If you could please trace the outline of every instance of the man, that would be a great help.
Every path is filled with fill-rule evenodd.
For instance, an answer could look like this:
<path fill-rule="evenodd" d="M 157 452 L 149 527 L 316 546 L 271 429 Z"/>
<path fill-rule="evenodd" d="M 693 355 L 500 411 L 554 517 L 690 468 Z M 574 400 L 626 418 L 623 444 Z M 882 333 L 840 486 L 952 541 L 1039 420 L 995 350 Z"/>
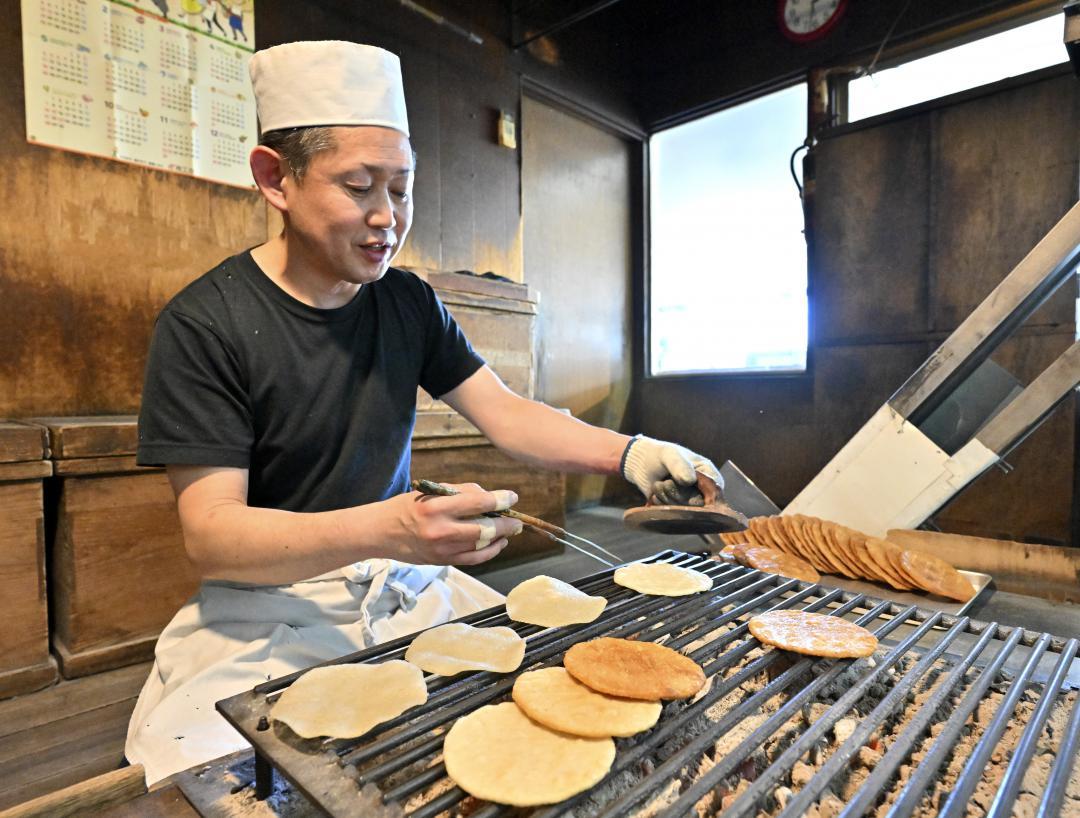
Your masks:
<path fill-rule="evenodd" d="M 129 726 L 127 757 L 145 765 L 149 782 L 245 746 L 213 709 L 213 702 L 273 677 L 502 602 L 502 596 L 450 566 L 475 564 L 495 557 L 521 528 L 516 520 L 479 516 L 515 504 L 514 493 L 469 486 L 457 497 L 424 497 L 408 492 L 410 442 L 418 384 L 468 418 L 501 450 L 540 467 L 623 475 L 647 494 L 658 480 L 693 486 L 698 471 L 720 480 L 711 462 L 673 444 L 592 427 L 511 392 L 481 360 L 426 282 L 388 266 L 412 224 L 414 166 L 398 58 L 382 49 L 343 42 L 297 42 L 257 52 L 250 65 L 263 135 L 249 161 L 261 194 L 284 218 L 283 234 L 218 266 L 177 294 L 158 317 L 148 362 L 140 424 L 139 463 L 165 465 L 177 499 L 188 554 L 205 579 L 200 590 L 161 634 L 151 672 Z"/>

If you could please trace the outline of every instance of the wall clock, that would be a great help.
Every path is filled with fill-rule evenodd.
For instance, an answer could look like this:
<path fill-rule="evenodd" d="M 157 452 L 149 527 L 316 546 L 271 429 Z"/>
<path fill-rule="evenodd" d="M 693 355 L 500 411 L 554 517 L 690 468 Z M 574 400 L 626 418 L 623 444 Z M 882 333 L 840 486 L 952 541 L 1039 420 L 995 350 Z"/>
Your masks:
<path fill-rule="evenodd" d="M 778 0 L 778 20 L 782 33 L 789 39 L 795 42 L 802 43 L 813 41 L 825 36 L 837 23 L 845 10 L 848 0 Z"/>

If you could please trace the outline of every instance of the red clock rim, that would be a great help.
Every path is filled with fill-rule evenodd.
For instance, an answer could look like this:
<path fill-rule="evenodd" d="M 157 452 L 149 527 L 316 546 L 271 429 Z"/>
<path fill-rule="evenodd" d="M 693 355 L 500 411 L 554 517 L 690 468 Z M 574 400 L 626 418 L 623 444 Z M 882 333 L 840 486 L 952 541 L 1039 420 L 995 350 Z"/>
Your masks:
<path fill-rule="evenodd" d="M 835 27 L 847 5 L 849 0 L 841 0 L 833 13 L 821 27 L 805 34 L 796 33 L 789 28 L 784 17 L 784 8 L 788 0 L 777 0 L 777 14 L 778 24 L 783 35 L 790 40 L 797 43 L 804 43 L 813 41 L 823 37 Z"/>

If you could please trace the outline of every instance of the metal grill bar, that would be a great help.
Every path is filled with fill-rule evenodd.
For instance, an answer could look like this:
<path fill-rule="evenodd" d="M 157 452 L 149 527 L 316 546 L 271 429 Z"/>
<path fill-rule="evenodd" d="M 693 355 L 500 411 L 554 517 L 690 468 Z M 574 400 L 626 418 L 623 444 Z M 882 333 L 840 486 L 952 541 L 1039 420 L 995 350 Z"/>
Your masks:
<path fill-rule="evenodd" d="M 483 622 L 487 624 L 506 624 L 522 632 L 538 632 L 544 629 L 514 622 L 507 617 L 504 606 L 495 606 L 472 614 L 461 617 L 455 621 L 474 625 Z M 305 669 L 254 686 L 253 693 L 267 695 L 283 690 L 309 670 Z M 403 655 L 414 635 L 407 635 L 378 645 L 382 659 L 396 658 L 394 654 Z M 586 577 L 575 583 L 576 587 L 586 592 L 610 583 L 613 571 L 609 569 Z M 650 562 L 669 562 L 676 565 L 695 560 L 692 555 L 669 550 L 649 559 Z M 358 654 L 350 654 L 324 662 L 319 666 L 330 666 L 355 662 Z M 608 598 L 612 601 L 633 596 L 633 592 L 615 585 L 615 596 Z M 730 567 L 715 563 L 712 569 L 721 573 L 731 573 Z M 708 572 L 709 568 L 699 569 Z"/>
<path fill-rule="evenodd" d="M 854 732 L 830 757 L 817 773 L 792 799 L 781 813 L 779 818 L 792 818 L 806 810 L 824 791 L 835 777 L 866 742 L 871 734 L 890 715 L 959 634 L 966 630 L 969 620 L 965 617 L 956 623 L 942 639 L 914 666 L 902 677 L 888 694 L 869 714 L 861 719 Z"/>
<path fill-rule="evenodd" d="M 381 726 L 384 733 L 405 722 L 412 723 L 401 731 L 386 736 L 354 751 L 356 741 L 339 750 L 345 763 L 358 764 L 375 757 L 452 720 L 474 707 L 481 705 L 506 693 L 513 685 L 514 677 L 508 678 L 500 674 L 482 674 L 462 685 L 460 690 L 452 689 L 429 699 L 425 705 Z M 689 602 L 673 603 L 668 597 L 639 606 L 626 606 L 610 619 L 603 618 L 583 628 L 570 629 L 542 650 L 528 653 L 529 664 L 521 667 L 529 667 L 561 655 L 570 644 L 604 633 L 627 632 L 626 624 L 641 629 L 660 619 L 672 610 L 693 603 Z M 723 599 L 737 598 L 747 592 L 745 588 L 736 591 Z M 497 679 L 486 685 L 480 676 L 491 676 Z M 623 623 L 625 627 L 610 629 L 612 621 Z M 635 622 L 644 613 L 650 614 L 644 622 Z M 459 700 L 449 705 L 450 700 L 462 696 Z M 738 577 L 733 582 L 746 578 Z M 555 662 L 549 661 L 547 667 Z M 689 597 L 680 599 L 693 600 Z"/>
<path fill-rule="evenodd" d="M 751 786 L 725 812 L 734 815 L 745 815 L 756 800 L 766 794 L 789 772 L 791 768 L 864 694 L 866 690 L 876 679 L 900 660 L 941 618 L 941 613 L 935 613 L 895 647 L 875 668 L 845 693 L 757 778 Z M 660 814 L 666 818 L 684 814 L 734 769 L 725 759 L 692 784 L 673 805 Z M 744 748 L 758 732 L 763 732 L 769 721 L 742 743 L 730 756 L 740 756 L 740 763 L 750 751 L 776 730 L 795 710 L 784 713 L 785 709 L 795 701 L 805 701 L 822 686 L 816 680 L 794 699 L 779 710 L 771 719 L 775 724 L 751 746 Z M 892 629 L 904 622 L 916 609 L 912 606 L 876 631 L 879 639 Z M 843 669 L 855 663 L 843 662 L 839 667 Z M 783 721 L 778 717 L 784 712 Z"/>
<path fill-rule="evenodd" d="M 1021 672 L 1011 685 L 1005 697 L 990 723 L 979 740 L 972 754 L 957 780 L 951 793 L 940 813 L 941 818 L 954 818 L 966 812 L 968 799 L 977 785 L 987 761 L 1005 729 L 1018 701 L 1034 670 L 1046 649 L 1049 642 L 1049 636 L 1044 634 L 1036 644 Z"/>
<path fill-rule="evenodd" d="M 985 668 L 948 721 L 945 727 L 906 786 L 905 786 L 888 814 L 887 818 L 908 818 L 914 811 L 944 760 L 947 753 L 952 750 L 959 735 L 970 714 L 984 697 L 989 686 L 997 676 L 1005 662 L 1021 639 L 1022 634 L 1019 629 L 1014 629 L 991 663 Z"/>
<path fill-rule="evenodd" d="M 886 783 L 890 780 L 901 763 L 913 749 L 915 743 L 923 734 L 937 710 L 962 680 L 967 671 L 982 652 L 996 632 L 996 622 L 993 627 L 986 628 L 977 642 L 961 661 L 949 674 L 916 715 L 906 729 L 893 741 L 892 745 L 838 818 L 853 818 L 866 814 L 872 804 L 880 795 Z M 1015 634 L 1013 639 L 1018 639 L 1019 635 Z"/>
<path fill-rule="evenodd" d="M 664 726 L 650 735 L 650 741 L 636 746 L 615 763 L 604 780 L 612 780 L 654 751 L 656 747 L 678 734 L 716 702 L 721 700 L 748 680 L 759 674 L 781 657 L 778 651 L 770 651 L 730 677 L 713 686 L 709 693 L 682 710 L 677 717 L 665 720 Z M 730 728 L 717 725 L 705 735 L 700 736 L 658 767 L 654 785 L 645 782 L 629 791 L 606 809 L 608 814 L 616 814 L 641 801 L 657 787 L 664 783 L 663 776 L 668 769 L 681 767 L 688 759 L 699 755 L 702 750 Z M 810 669 L 813 659 L 803 659 L 777 677 L 764 689 L 732 711 L 732 725 L 754 710 L 759 702 L 766 701 Z M 760 644 L 752 637 L 708 667 L 707 674 L 715 677 L 719 671 L 736 663 Z M 830 602 L 827 597 L 803 608 L 808 611 L 816 610 Z M 856 606 L 856 600 L 852 600 L 833 614 L 841 616 Z M 559 810 L 585 799 L 583 794 L 565 803 Z M 537 818 L 546 818 L 554 812 L 550 810 L 538 814 Z M 747 626 L 743 623 L 736 630 L 744 634 Z M 725 639 L 735 635 L 733 630 Z"/>
<path fill-rule="evenodd" d="M 1000 818 L 1010 811 L 1018 794 L 1023 776 L 1026 771 L 1037 742 L 1047 718 L 1077 649 L 1077 641 L 1074 637 L 1068 642 L 1059 659 L 1050 678 L 1046 683 L 1037 706 L 1028 723 L 1007 769 L 1005 776 L 985 818 Z"/>
<path fill-rule="evenodd" d="M 1008 666 L 1024 665 L 974 749 L 955 786 L 970 791 L 981 778 L 986 758 L 996 747 L 1041 659 L 1050 651 L 1060 654 L 1013 754 L 988 818 L 1003 818 L 1013 803 L 1033 756 L 1080 642 L 900 605 L 668 550 L 649 559 L 704 570 L 715 581 L 711 593 L 679 598 L 642 596 L 615 584 L 609 569 L 573 584 L 609 600 L 598 621 L 573 628 L 546 629 L 510 621 L 501 605 L 458 620 L 483 625 L 507 624 L 528 641 L 522 671 L 559 664 L 570 645 L 599 636 L 619 636 L 664 643 L 700 663 L 712 686 L 698 700 L 666 702 L 660 724 L 632 740 L 619 740 L 615 762 L 601 784 L 578 796 L 532 812 L 533 818 L 555 818 L 603 792 L 599 809 L 606 818 L 624 815 L 664 785 L 688 775 L 693 782 L 661 816 L 682 815 L 767 747 L 770 755 L 794 740 L 726 810 L 725 815 L 746 817 L 839 720 L 885 683 L 887 692 L 779 814 L 783 818 L 802 814 L 838 778 L 872 733 L 882 728 L 922 683 L 926 698 L 848 803 L 840 818 L 854 818 L 871 810 L 936 718 L 945 722 L 888 815 L 904 818 L 920 805 L 971 714 L 1021 645 L 1025 654 Z M 357 739 L 298 744 L 280 731 L 258 731 L 255 724 L 299 672 L 218 704 L 220 709 L 256 749 L 328 815 L 345 815 L 361 809 L 371 813 L 400 814 L 407 800 L 421 801 L 407 813 L 413 818 L 435 818 L 469 797 L 449 780 L 440 756 L 447 724 L 485 704 L 505 698 L 517 676 L 478 672 L 461 677 L 428 677 L 429 702 Z M 842 617 L 871 608 L 856 621 L 899 642 L 873 669 L 848 660 L 823 660 L 770 649 L 751 661 L 746 658 L 762 645 L 748 634 L 748 619 L 759 612 L 796 607 Z M 1058 815 L 1080 743 L 1080 698 L 1073 707 L 1039 807 L 1039 818 Z M 703 775 L 697 764 L 750 715 L 762 722 L 732 750 L 714 754 L 716 763 Z M 409 636 L 337 660 L 331 664 L 400 658 L 413 638 Z M 839 696 L 808 729 L 797 723 L 799 709 Z M 494 803 L 478 805 L 471 818 L 508 818 L 518 810 Z M 947 718 L 937 715 L 946 701 L 968 685 L 963 699 Z M 975 665 L 993 643 L 995 653 L 969 684 Z M 948 672 L 932 676 L 948 650 Z M 898 679 L 901 659 L 909 669 Z"/>
<path fill-rule="evenodd" d="M 1078 693 L 1060 747 L 1049 776 L 1046 787 L 1036 818 L 1055 818 L 1061 814 L 1061 809 L 1072 767 L 1077 763 L 1077 753 L 1080 748 L 1080 693 Z"/>
<path fill-rule="evenodd" d="M 698 630 L 707 633 L 737 618 L 741 608 L 743 613 L 780 593 L 781 589 L 789 587 L 798 582 L 790 581 L 784 583 L 772 593 L 758 597 L 734 610 L 702 626 Z M 694 704 L 698 707 L 692 715 L 680 717 L 678 721 L 667 722 L 666 729 L 668 735 L 673 734 L 680 726 L 705 709 L 711 701 L 727 694 L 711 691 L 709 701 L 703 704 L 699 702 Z M 741 650 L 730 651 L 724 655 L 723 666 L 729 666 L 734 664 L 757 646 L 756 640 L 748 640 Z M 728 680 L 725 684 L 729 692 L 746 680 L 764 669 L 777 656 L 772 656 L 768 662 L 755 669 L 745 668 L 736 680 Z M 727 644 L 746 632 L 748 626 L 744 623 L 737 628 L 718 637 L 713 643 Z M 774 609 L 793 606 L 812 592 L 818 586 L 811 586 L 793 597 L 781 601 Z M 834 590 L 819 600 L 807 606 L 806 610 L 816 610 L 830 603 L 841 595 L 840 590 Z M 841 615 L 856 606 L 861 599 L 861 595 L 840 608 L 837 613 Z M 662 739 L 654 734 L 651 744 L 656 744 Z M 622 767 L 633 763 L 634 759 L 626 759 Z M 776 582 L 776 576 L 766 575 L 770 582 Z M 710 675 L 715 672 L 713 665 L 708 668 Z M 568 804 L 564 803 L 560 809 L 565 809 Z M 613 770 L 608 776 L 615 775 Z"/>

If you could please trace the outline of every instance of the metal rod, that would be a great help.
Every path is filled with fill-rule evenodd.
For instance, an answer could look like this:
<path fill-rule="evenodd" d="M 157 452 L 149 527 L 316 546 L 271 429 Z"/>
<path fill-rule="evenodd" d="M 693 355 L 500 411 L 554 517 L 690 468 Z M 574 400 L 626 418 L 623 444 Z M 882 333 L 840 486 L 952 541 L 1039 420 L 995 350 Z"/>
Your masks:
<path fill-rule="evenodd" d="M 359 764 L 456 718 L 473 707 L 486 703 L 506 693 L 512 686 L 514 679 L 502 677 L 489 685 L 471 685 L 464 691 L 447 691 L 460 699 L 449 706 L 444 695 L 429 698 L 428 703 L 381 727 L 384 731 L 402 720 L 409 720 L 408 726 L 398 733 L 382 737 L 367 745 L 354 750 L 356 742 L 340 751 L 347 763 Z M 622 624 L 629 621 L 642 628 L 659 618 L 670 615 L 670 611 L 685 605 L 700 604 L 709 597 L 658 598 L 644 597 L 645 602 L 639 606 L 628 606 L 611 618 L 602 617 L 584 628 L 575 629 L 557 639 L 545 648 L 537 652 L 527 651 L 526 656 L 533 663 L 547 661 L 549 665 L 557 663 L 568 646 L 583 639 L 610 631 L 612 623 Z M 637 621 L 643 614 L 651 618 L 642 622 Z"/>
<path fill-rule="evenodd" d="M 1075 655 L 1078 643 L 1075 637 L 1067 643 L 1049 679 L 1044 686 L 1042 695 L 1024 730 L 1018 745 L 1015 749 L 1003 779 L 999 785 L 998 790 L 985 818 L 999 818 L 1011 812 L 1013 804 L 1018 794 L 1022 780 L 1035 749 L 1044 725 Z"/>
<path fill-rule="evenodd" d="M 622 557 L 585 538 L 572 534 L 565 529 L 537 518 L 512 509 L 506 509 L 487 513 L 483 516 L 503 516 L 516 519 L 539 534 L 553 541 L 569 547 L 610 567 L 614 567 L 626 561 Z M 415 490 L 427 495 L 438 496 L 456 496 L 460 494 L 459 490 L 438 482 L 424 479 L 411 480 L 411 487 Z M 569 541 L 570 536 L 614 559 L 613 563 Z"/>
<path fill-rule="evenodd" d="M 971 713 L 983 699 L 987 690 L 999 673 L 1005 662 L 1021 639 L 1022 634 L 1019 629 L 1013 629 L 993 659 L 971 686 L 962 701 L 952 712 L 944 728 L 897 798 L 886 818 L 908 818 L 914 812 L 931 782 L 936 779 L 939 770 L 947 755 L 954 750 L 959 736 Z"/>
<path fill-rule="evenodd" d="M 1007 338 L 1062 284 L 1070 278 L 1080 259 L 1080 205 L 1074 205 L 1057 223 L 888 401 L 889 406 L 917 427 Z"/>
<path fill-rule="evenodd" d="M 621 636 L 666 644 L 699 662 L 712 685 L 699 700 L 667 702 L 660 724 L 631 742 L 622 742 L 611 770 L 598 786 L 615 792 L 589 808 L 606 816 L 621 815 L 687 769 L 694 770 L 700 757 L 753 713 L 765 720 L 694 783 L 662 815 L 680 814 L 752 758 L 810 702 L 840 696 L 808 729 L 797 728 L 794 741 L 726 811 L 726 816 L 746 816 L 822 737 L 864 700 L 871 684 L 893 685 L 780 814 L 784 818 L 800 814 L 845 770 L 848 762 L 904 701 L 967 633 L 972 635 L 945 674 L 935 680 L 902 731 L 889 739 L 887 751 L 845 807 L 840 818 L 855 818 L 876 806 L 899 767 L 925 738 L 931 722 L 944 719 L 940 732 L 889 810 L 889 818 L 901 818 L 922 804 L 959 735 L 1019 644 L 1032 647 L 1023 671 L 1005 687 L 1005 695 L 958 777 L 950 800 L 980 783 L 987 754 L 996 751 L 1003 731 L 1015 718 L 1018 701 L 1048 651 L 1060 652 L 1009 761 L 986 818 L 1003 818 L 1010 811 L 1053 708 L 1064 700 L 1060 693 L 1067 669 L 1080 648 L 1079 642 L 910 607 L 668 550 L 650 559 L 702 570 L 714 580 L 711 592 L 679 598 L 641 596 L 615 584 L 609 568 L 573 584 L 609 601 L 598 621 L 568 628 L 546 629 L 509 621 L 502 605 L 464 619 L 481 625 L 507 624 L 528 640 L 522 670 L 559 664 L 570 645 L 597 636 Z M 372 815 L 401 811 L 406 801 L 424 795 L 410 816 L 432 818 L 467 800 L 467 794 L 447 779 L 440 753 L 448 723 L 486 703 L 505 698 L 516 678 L 481 672 L 452 677 L 428 677 L 429 701 L 358 739 L 327 740 L 320 745 L 350 769 L 339 772 L 321 751 L 282 748 L 275 735 L 248 731 L 248 713 L 262 714 L 287 681 L 277 680 L 262 687 L 270 695 L 254 698 L 248 693 L 222 703 L 220 709 L 256 746 L 256 790 L 261 777 L 272 793 L 274 766 L 328 814 L 350 814 L 350 790 Z M 853 662 L 802 657 L 780 664 L 789 654 L 773 648 L 750 662 L 747 657 L 762 645 L 748 634 L 747 620 L 759 611 L 792 608 L 825 611 L 839 617 L 872 606 L 857 622 L 876 623 L 879 639 L 903 627 L 906 635 L 872 670 L 855 663 L 857 677 L 850 684 L 843 675 Z M 1080 700 L 1076 701 L 1041 797 L 1038 818 L 1050 818 L 1061 812 L 1080 741 Z M 412 636 L 361 651 L 337 661 L 380 661 L 401 656 Z M 591 790 L 534 812 L 534 818 L 560 817 L 597 795 Z M 772 675 L 757 691 L 714 716 L 709 711 L 765 671 Z M 948 705 L 993 641 L 994 653 L 955 708 Z M 472 818 L 508 818 L 515 810 L 499 804 L 480 804 Z M 912 666 L 895 683 L 890 668 L 914 651 Z M 642 780 L 635 767 L 648 758 L 656 764 Z M 767 714 L 762 707 L 775 702 L 780 709 Z"/>
<path fill-rule="evenodd" d="M 1035 818 L 1057 818 L 1060 814 L 1072 768 L 1077 762 L 1077 754 L 1080 749 L 1080 693 L 1079 691 L 1071 714 L 1046 784 L 1045 791 Z"/>
<path fill-rule="evenodd" d="M 274 769 L 265 756 L 256 751 L 254 755 L 255 763 L 255 800 L 262 801 L 268 798 L 273 793 L 274 777 Z"/>
<path fill-rule="evenodd" d="M 894 741 L 860 788 L 851 799 L 839 818 L 854 818 L 865 815 L 871 806 L 880 796 L 886 784 L 903 761 L 911 751 L 915 743 L 923 734 L 938 709 L 953 692 L 975 660 L 983 651 L 995 633 L 995 629 L 987 628 L 972 648 L 953 669 L 918 711 L 905 729 Z"/>
<path fill-rule="evenodd" d="M 406 798 L 444 777 L 446 773 L 444 764 L 439 762 L 383 793 L 382 798 L 384 804 L 388 804 L 401 799 Z"/>
<path fill-rule="evenodd" d="M 754 803 L 773 789 L 792 767 L 864 694 L 867 688 L 880 676 L 897 662 L 916 643 L 938 623 L 939 613 L 928 618 L 845 693 L 789 747 L 768 767 L 762 772 L 746 791 L 729 806 L 725 813 L 729 817 L 745 815 L 754 809 Z M 665 818 L 685 815 L 690 808 L 730 773 L 728 759 L 739 753 L 733 752 L 686 789 L 675 803 L 659 814 Z M 913 605 L 902 617 L 897 617 L 880 627 L 876 633 L 884 634 L 901 625 L 915 609 Z M 810 695 L 799 694 L 795 700 L 806 701 L 818 688 L 815 681 L 806 689 Z M 784 723 L 775 717 L 775 729 Z M 776 713 L 784 712 L 787 705 Z"/>
<path fill-rule="evenodd" d="M 446 792 L 427 802 L 415 810 L 409 813 L 409 818 L 433 818 L 466 798 L 468 794 L 459 787 L 455 786 Z M 473 813 L 474 818 L 477 813 Z"/>
<path fill-rule="evenodd" d="M 790 682 L 815 666 L 824 664 L 813 659 L 803 658 L 760 691 L 724 716 L 719 723 L 683 747 L 657 767 L 656 774 L 639 783 L 614 802 L 605 807 L 603 816 L 620 816 L 644 800 L 656 789 L 664 784 L 691 758 L 698 756 L 707 747 L 713 744 L 743 718 L 744 710 L 747 714 L 787 686 Z M 709 694 L 707 703 L 691 715 L 696 716 L 751 676 L 746 673 L 770 656 L 773 662 L 785 654 L 775 648 L 743 671 L 727 680 Z M 849 665 L 837 662 L 829 671 L 820 674 L 807 686 L 790 698 L 785 706 L 793 713 L 822 686 L 826 685 Z M 743 759 L 736 748 L 718 763 L 734 770 Z M 768 726 L 768 731 L 762 736 L 762 740 L 787 719 L 777 722 L 775 716 L 751 735 L 755 737 Z M 887 603 L 881 603 L 858 621 L 872 621 L 884 608 Z M 680 724 L 671 725 L 671 732 L 690 721 L 690 716 L 685 714 L 680 717 Z M 901 624 L 894 620 L 885 624 L 881 630 L 892 630 Z M 751 638 L 744 644 L 751 648 L 760 645 L 756 639 Z M 847 611 L 843 607 L 833 614 L 842 617 Z M 857 601 L 853 600 L 847 604 L 853 608 Z M 753 675 L 757 675 L 761 670 L 755 669 Z M 610 772 L 607 781 L 613 776 Z"/>
<path fill-rule="evenodd" d="M 1031 675 L 1045 651 L 1050 639 L 1049 635 L 1044 635 L 1031 651 L 1029 658 L 1022 671 L 1012 682 L 1005 697 L 987 728 L 982 735 L 956 781 L 950 794 L 940 812 L 940 818 L 956 818 L 966 812 L 969 798 L 981 779 L 985 766 L 1005 729 Z"/>
<path fill-rule="evenodd" d="M 548 26 L 535 33 L 529 35 L 522 39 L 511 44 L 512 49 L 516 50 L 540 38 L 553 34 L 617 3 L 620 0 L 601 0 L 591 6 L 571 14 L 554 24 Z"/>
<path fill-rule="evenodd" d="M 794 818 L 804 813 L 829 785 L 834 777 L 846 767 L 851 759 L 866 742 L 870 736 L 898 706 L 957 636 L 966 629 L 969 620 L 965 617 L 954 625 L 943 638 L 914 665 L 904 675 L 870 713 L 860 719 L 854 731 L 820 768 L 812 778 L 798 793 L 794 795 L 780 814 L 780 818 Z"/>

